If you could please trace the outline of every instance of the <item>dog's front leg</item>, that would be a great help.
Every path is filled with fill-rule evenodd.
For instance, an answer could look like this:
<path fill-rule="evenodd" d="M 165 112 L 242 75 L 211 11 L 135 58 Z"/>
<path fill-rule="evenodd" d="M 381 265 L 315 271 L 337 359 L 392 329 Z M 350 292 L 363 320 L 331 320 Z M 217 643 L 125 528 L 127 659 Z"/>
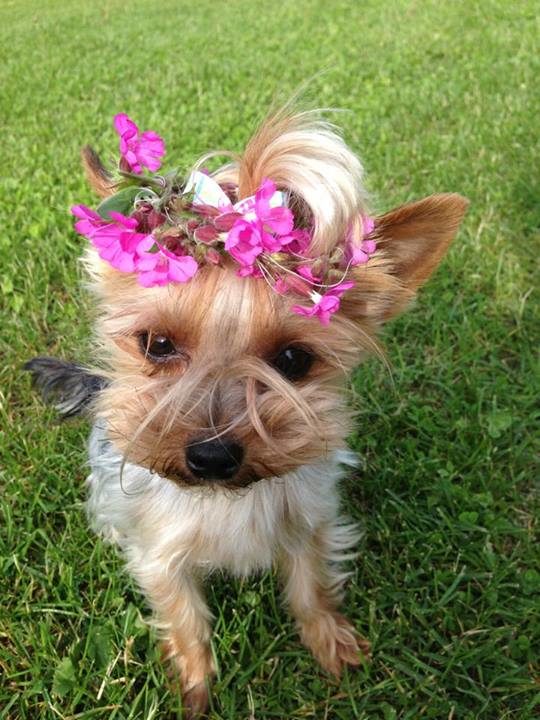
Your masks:
<path fill-rule="evenodd" d="M 336 547 L 340 546 L 345 528 L 329 525 L 318 529 L 301 549 L 294 552 L 289 550 L 282 553 L 279 562 L 284 577 L 286 598 L 291 611 L 297 622 L 302 641 L 325 670 L 339 678 L 345 665 L 360 665 L 362 655 L 366 660 L 370 655 L 370 643 L 359 635 L 351 623 L 338 611 L 343 581 L 343 575 L 332 561 Z"/>
<path fill-rule="evenodd" d="M 197 578 L 188 574 L 177 575 L 173 574 L 145 575 L 143 582 L 139 580 L 153 607 L 164 636 L 164 656 L 172 665 L 175 675 L 180 681 L 185 718 L 194 718 L 204 713 L 208 705 L 208 693 L 206 678 L 215 672 L 210 645 L 211 628 L 210 624 L 211 614 L 204 599 Z"/>

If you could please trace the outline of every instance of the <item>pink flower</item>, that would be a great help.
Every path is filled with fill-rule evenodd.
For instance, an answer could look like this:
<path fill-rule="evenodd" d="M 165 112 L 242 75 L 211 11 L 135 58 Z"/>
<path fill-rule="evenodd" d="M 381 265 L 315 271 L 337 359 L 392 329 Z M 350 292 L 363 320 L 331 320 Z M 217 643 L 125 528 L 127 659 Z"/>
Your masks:
<path fill-rule="evenodd" d="M 127 217 L 111 210 L 109 214 L 113 222 L 104 221 L 97 213 L 82 205 L 72 207 L 72 213 L 79 218 L 75 225 L 76 231 L 87 237 L 97 249 L 100 257 L 122 272 L 137 272 L 140 285 L 147 287 L 166 284 L 170 282 L 187 282 L 197 273 L 198 265 L 194 258 L 188 255 L 177 255 L 156 242 L 152 235 L 135 232 L 139 221 L 134 217 Z"/>
<path fill-rule="evenodd" d="M 97 249 L 100 257 L 108 262 L 115 268 L 123 272 L 134 272 L 139 252 L 144 251 L 149 243 L 154 243 L 151 235 L 136 232 L 138 222 L 136 218 L 130 218 L 111 210 L 109 214 L 113 222 L 106 221 L 93 211 L 83 205 L 72 207 L 71 212 L 80 219 L 74 224 L 77 232 L 87 237 Z"/>
<path fill-rule="evenodd" d="M 270 207 L 270 200 L 276 192 L 276 187 L 274 182 L 268 179 L 264 179 L 255 196 L 255 206 L 254 211 L 258 221 L 268 228 L 278 236 L 287 236 L 292 232 L 294 223 L 294 216 L 290 209 L 282 206 L 274 207 Z"/>
<path fill-rule="evenodd" d="M 238 263 L 244 267 L 249 267 L 253 265 L 259 255 L 263 252 L 262 239 L 257 225 L 243 219 L 238 219 L 228 233 L 225 243 L 225 248 Z"/>
<path fill-rule="evenodd" d="M 369 216 L 362 216 L 363 236 L 366 237 L 373 231 L 375 226 L 375 222 L 373 218 Z"/>
<path fill-rule="evenodd" d="M 114 116 L 114 126 L 120 137 L 121 168 L 138 174 L 142 173 L 142 166 L 146 167 L 153 173 L 161 167 L 161 159 L 165 152 L 165 145 L 163 139 L 156 133 L 152 131 L 147 131 L 140 134 L 137 126 L 124 112 Z"/>
<path fill-rule="evenodd" d="M 263 274 L 261 270 L 255 265 L 249 266 L 244 266 L 238 269 L 237 274 L 240 277 L 245 277 L 262 278 Z"/>
<path fill-rule="evenodd" d="M 171 282 L 177 282 L 184 283 L 189 281 L 196 273 L 198 269 L 198 265 L 194 258 L 190 255 L 178 255 L 168 250 L 157 242 L 158 252 L 145 252 L 137 259 L 136 266 L 139 283 L 145 287 L 151 287 L 165 285 Z"/>
<path fill-rule="evenodd" d="M 376 251 L 376 242 L 373 240 L 363 240 L 361 244 L 361 248 L 366 254 L 371 255 Z"/>
<path fill-rule="evenodd" d="M 355 266 L 367 263 L 369 259 L 369 255 L 362 249 L 361 245 L 359 246 L 352 243 L 348 243 L 345 249 L 345 265 Z"/>
<path fill-rule="evenodd" d="M 304 278 L 309 282 L 313 284 L 318 284 L 322 278 L 314 276 L 311 267 L 307 265 L 302 265 L 297 268 L 297 274 Z"/>
<path fill-rule="evenodd" d="M 314 303 L 312 307 L 298 306 L 293 306 L 291 310 L 297 314 L 309 317 L 316 316 L 323 325 L 328 325 L 330 321 L 331 315 L 338 311 L 340 306 L 340 297 L 349 289 L 354 286 L 354 282 L 348 281 L 339 284 L 329 290 L 323 295 L 313 291 L 310 296 Z"/>
<path fill-rule="evenodd" d="M 105 222 L 98 213 L 83 205 L 76 205 L 71 208 L 71 213 L 80 219 L 74 225 L 75 229 L 78 233 L 87 237 L 91 237 L 98 228 L 106 224 L 106 220 Z"/>
<path fill-rule="evenodd" d="M 138 224 L 137 228 L 139 232 L 150 233 L 155 229 L 161 225 L 164 224 L 167 218 L 159 212 L 153 209 L 151 205 L 140 205 L 136 211 L 130 216 L 137 220 Z"/>
<path fill-rule="evenodd" d="M 292 254 L 299 255 L 304 255 L 308 249 L 311 241 L 311 235 L 307 230 L 298 228 L 292 231 L 287 237 L 291 239 L 287 243 L 286 251 Z"/>
<path fill-rule="evenodd" d="M 256 225 L 261 237 L 261 242 L 265 251 L 273 253 L 280 251 L 293 240 L 292 234 L 294 223 L 294 216 L 290 209 L 282 206 L 270 207 L 270 200 L 276 192 L 276 186 L 270 179 L 264 179 L 255 196 L 253 212 L 255 216 L 253 221 Z"/>
<path fill-rule="evenodd" d="M 276 186 L 271 180 L 265 179 L 257 191 L 254 200 L 244 203 L 245 207 L 239 204 L 243 214 L 235 220 L 228 233 L 225 243 L 225 248 L 242 267 L 240 272 L 242 276 L 259 276 L 253 267 L 257 257 L 264 252 L 279 252 L 287 245 L 298 238 L 293 234 L 294 217 L 292 212 L 286 207 L 271 207 L 270 201 L 276 191 Z M 218 225 L 227 218 L 232 217 L 230 211 L 226 211 L 216 223 Z"/>
<path fill-rule="evenodd" d="M 284 295 L 288 293 L 290 288 L 286 281 L 283 278 L 279 277 L 275 281 L 273 287 L 274 291 L 280 295 Z"/>
<path fill-rule="evenodd" d="M 368 239 L 363 239 L 359 245 L 355 244 L 349 239 L 346 244 L 345 249 L 345 265 L 355 266 L 367 263 L 376 250 L 376 241 Z M 361 217 L 363 228 L 363 237 L 367 238 L 374 228 L 375 224 L 373 218 L 366 216 Z"/>

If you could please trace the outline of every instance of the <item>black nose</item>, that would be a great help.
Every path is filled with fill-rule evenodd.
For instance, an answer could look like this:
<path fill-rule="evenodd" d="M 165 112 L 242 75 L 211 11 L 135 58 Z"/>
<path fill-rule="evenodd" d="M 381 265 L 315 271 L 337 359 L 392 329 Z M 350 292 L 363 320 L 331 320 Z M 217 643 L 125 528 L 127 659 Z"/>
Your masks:
<path fill-rule="evenodd" d="M 244 455 L 244 451 L 241 445 L 225 438 L 195 441 L 186 447 L 186 463 L 189 469 L 196 477 L 207 480 L 212 479 L 230 479 L 238 472 Z"/>

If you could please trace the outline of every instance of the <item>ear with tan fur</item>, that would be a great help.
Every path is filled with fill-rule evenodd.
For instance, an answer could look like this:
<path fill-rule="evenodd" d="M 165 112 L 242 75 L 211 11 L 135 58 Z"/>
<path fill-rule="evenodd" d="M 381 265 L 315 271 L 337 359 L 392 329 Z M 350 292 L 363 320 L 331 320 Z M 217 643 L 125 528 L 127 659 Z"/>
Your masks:
<path fill-rule="evenodd" d="M 375 230 L 373 236 L 377 243 L 377 253 L 367 265 L 356 269 L 357 282 L 356 291 L 351 291 L 351 307 L 344 301 L 343 308 L 347 315 L 377 323 L 383 322 L 402 312 L 413 298 L 416 291 L 432 274 L 440 262 L 457 232 L 469 202 L 458 194 L 446 193 L 433 195 L 419 201 L 401 206 L 375 219 Z"/>
<path fill-rule="evenodd" d="M 81 157 L 83 166 L 89 183 L 92 189 L 101 197 L 108 197 L 114 193 L 114 182 L 112 177 L 103 165 L 99 156 L 92 147 L 87 145 L 81 149 Z"/>
<path fill-rule="evenodd" d="M 438 265 L 456 234 L 469 203 L 466 199 L 456 193 L 446 193 L 433 195 L 419 201 L 402 206 L 376 219 L 376 231 L 378 239 L 378 245 L 392 261 L 392 271 L 408 288 L 415 290 L 426 281 Z"/>

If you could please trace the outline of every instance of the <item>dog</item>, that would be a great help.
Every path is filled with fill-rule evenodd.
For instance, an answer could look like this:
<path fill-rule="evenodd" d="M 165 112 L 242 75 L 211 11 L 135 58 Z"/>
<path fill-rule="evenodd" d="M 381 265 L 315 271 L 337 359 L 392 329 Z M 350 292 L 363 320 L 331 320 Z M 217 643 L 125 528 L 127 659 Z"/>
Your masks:
<path fill-rule="evenodd" d="M 216 670 L 210 648 L 211 616 L 203 595 L 203 581 L 215 568 L 241 576 L 276 566 L 281 576 L 286 603 L 297 623 L 301 640 L 327 672 L 336 675 L 370 657 L 370 645 L 339 610 L 345 578 L 342 562 L 358 542 L 358 527 L 340 516 L 337 484 L 353 458 L 345 443 L 352 423 L 345 382 L 351 370 L 372 353 L 381 354 L 377 336 L 383 324 L 404 310 L 441 261 L 466 211 L 467 201 L 456 193 L 436 194 L 371 218 L 362 165 L 334 127 L 312 111 L 299 112 L 286 108 L 270 115 L 259 127 L 240 156 L 229 154 L 227 163 L 210 172 L 202 166 L 217 161 L 212 153 L 204 157 L 186 178 L 177 172 L 156 176 L 166 146 L 152 130 L 142 134 L 127 114 L 114 117 L 122 154 L 118 170 L 112 174 L 90 147 L 83 150 L 83 162 L 92 188 L 103 198 L 97 213 L 83 206 L 73 207 L 77 230 L 91 241 L 84 257 L 95 313 L 96 370 L 49 358 L 36 358 L 26 365 L 47 397 L 56 396 L 58 410 L 66 416 L 87 412 L 94 422 L 89 442 L 88 514 L 95 530 L 122 549 L 128 568 L 155 613 L 165 653 L 179 681 L 187 717 L 203 714 L 208 706 L 208 680 Z"/>

